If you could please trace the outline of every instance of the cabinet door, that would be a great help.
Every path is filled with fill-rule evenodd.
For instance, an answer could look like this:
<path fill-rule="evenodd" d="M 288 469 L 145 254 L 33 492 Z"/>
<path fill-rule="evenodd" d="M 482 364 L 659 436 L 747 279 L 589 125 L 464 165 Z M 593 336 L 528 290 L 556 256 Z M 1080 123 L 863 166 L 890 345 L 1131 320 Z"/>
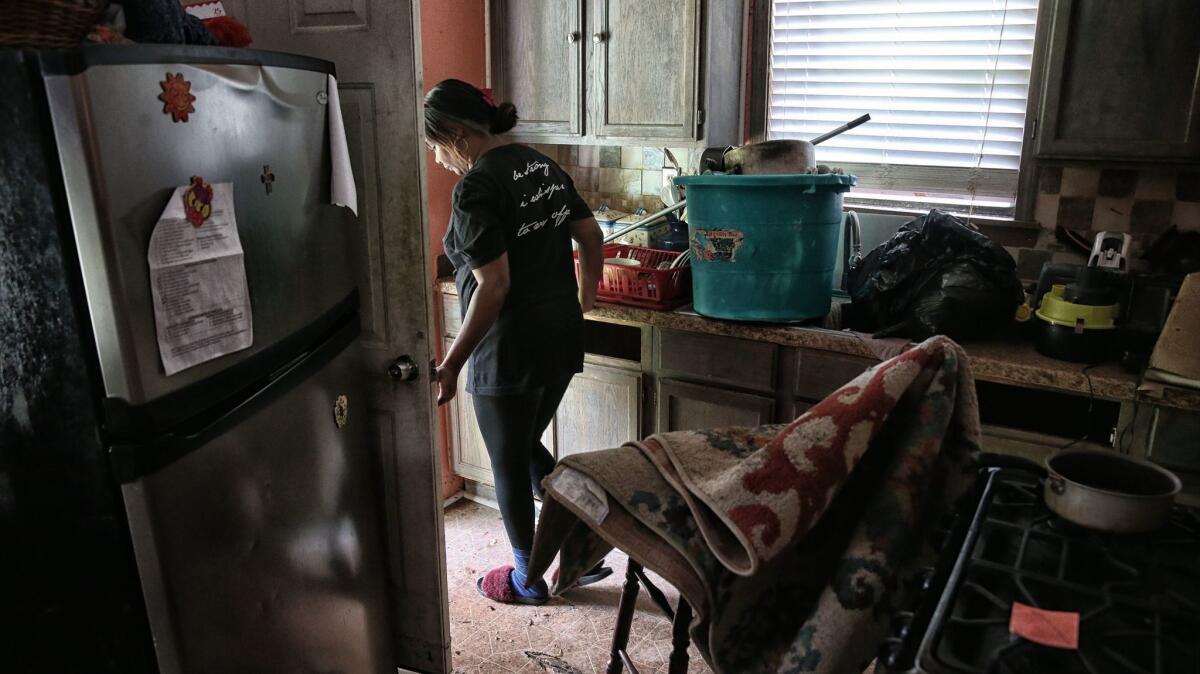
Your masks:
<path fill-rule="evenodd" d="M 456 336 L 461 327 L 461 312 L 459 299 L 457 295 L 443 294 L 441 296 L 441 305 L 443 336 L 451 337 Z"/>
<path fill-rule="evenodd" d="M 555 427 L 558 458 L 575 453 L 618 447 L 626 442 L 640 439 L 641 373 L 586 363 L 584 371 L 574 377 L 557 411 Z"/>
<path fill-rule="evenodd" d="M 464 390 L 467 368 L 460 372 L 457 395 L 448 405 L 450 431 L 451 453 L 454 472 L 466 478 L 494 485 L 489 457 L 478 427 L 473 408 L 471 395 Z M 447 352 L 453 340 L 448 338 L 443 341 Z"/>
<path fill-rule="evenodd" d="M 869 359 L 808 349 L 800 349 L 798 355 L 793 394 L 799 399 L 815 402 L 820 401 L 878 362 Z"/>
<path fill-rule="evenodd" d="M 588 95 L 593 116 L 594 131 L 596 136 L 665 139 L 693 139 L 697 137 L 697 107 L 700 13 L 698 0 L 594 0 L 592 4 L 591 49 L 592 88 Z"/>
<path fill-rule="evenodd" d="M 460 373 L 457 395 L 447 406 L 449 421 L 452 464 L 455 473 L 463 477 L 491 485 L 494 481 L 488 453 L 480 432 L 473 408 L 472 396 L 464 390 L 467 367 Z M 554 424 L 553 420 L 542 435 L 541 440 L 551 453 L 555 453 Z M 444 349 L 448 351 L 453 339 L 447 337 L 444 341 Z"/>
<path fill-rule="evenodd" d="M 1049 15 L 1051 34 L 1038 133 L 1038 153 L 1044 156 L 1147 159 L 1200 158 L 1200 25 L 1200 2 L 1171 0 L 1055 0 L 1051 11 L 1040 13 L 1043 20 Z"/>
<path fill-rule="evenodd" d="M 577 136 L 583 134 L 582 53 L 584 46 L 581 0 L 491 0 L 490 11 L 492 84 L 496 102 L 511 101 L 516 107 L 520 119 L 514 133 L 521 135 L 539 134 Z"/>
<path fill-rule="evenodd" d="M 774 402 L 772 398 L 669 380 L 660 380 L 658 388 L 657 423 L 658 432 L 706 429 L 734 426 L 753 427 L 773 422 Z"/>

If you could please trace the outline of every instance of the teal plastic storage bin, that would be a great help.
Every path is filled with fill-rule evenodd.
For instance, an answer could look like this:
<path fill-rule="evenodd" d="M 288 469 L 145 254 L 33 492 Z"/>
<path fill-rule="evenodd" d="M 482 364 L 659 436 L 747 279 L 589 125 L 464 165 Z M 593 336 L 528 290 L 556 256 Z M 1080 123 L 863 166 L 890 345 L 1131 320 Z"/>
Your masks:
<path fill-rule="evenodd" d="M 857 182 L 854 176 L 827 174 L 765 175 L 710 175 L 676 177 L 675 183 L 686 188 L 689 237 L 692 253 L 693 302 L 696 312 L 709 317 L 749 321 L 798 322 L 827 315 L 831 305 L 832 279 L 841 232 L 843 195 Z"/>

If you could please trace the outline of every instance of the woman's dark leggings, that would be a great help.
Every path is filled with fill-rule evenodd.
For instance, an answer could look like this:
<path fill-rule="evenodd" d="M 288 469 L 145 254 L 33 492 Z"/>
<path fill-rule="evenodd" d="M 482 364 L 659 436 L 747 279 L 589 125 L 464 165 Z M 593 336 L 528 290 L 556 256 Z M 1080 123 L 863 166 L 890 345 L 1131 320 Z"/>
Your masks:
<path fill-rule="evenodd" d="M 491 463 L 501 515 L 512 547 L 519 550 L 529 551 L 532 547 L 534 531 L 533 493 L 542 494 L 541 482 L 555 467 L 555 459 L 540 441 L 541 436 L 553 417 L 570 381 L 570 376 L 566 376 L 560 382 L 526 393 L 499 396 L 473 395 L 474 411 Z"/>

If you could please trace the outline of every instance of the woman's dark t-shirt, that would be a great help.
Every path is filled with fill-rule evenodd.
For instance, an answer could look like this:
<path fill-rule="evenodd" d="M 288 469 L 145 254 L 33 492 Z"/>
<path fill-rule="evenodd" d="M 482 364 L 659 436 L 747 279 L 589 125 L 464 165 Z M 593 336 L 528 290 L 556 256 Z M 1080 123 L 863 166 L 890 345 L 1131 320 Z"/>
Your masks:
<path fill-rule="evenodd" d="M 552 160 L 528 146 L 510 143 L 485 153 L 454 188 L 450 226 L 444 240 L 445 252 L 454 266 L 463 318 L 478 284 L 471 271 L 492 262 L 507 251 L 511 285 L 499 317 L 471 355 L 466 390 L 477 395 L 502 395 L 531 391 L 583 370 L 582 314 L 578 299 L 569 223 L 593 215 L 584 201 L 579 197 L 569 176 Z"/>

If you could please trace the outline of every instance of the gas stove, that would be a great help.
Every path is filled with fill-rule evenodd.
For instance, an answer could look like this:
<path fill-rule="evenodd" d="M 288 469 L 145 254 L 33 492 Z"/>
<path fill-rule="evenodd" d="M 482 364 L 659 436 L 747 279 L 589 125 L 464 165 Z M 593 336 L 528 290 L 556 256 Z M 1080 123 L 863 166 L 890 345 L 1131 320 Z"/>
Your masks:
<path fill-rule="evenodd" d="M 1078 527 L 1055 516 L 1042 500 L 1043 477 L 1033 470 L 985 468 L 975 490 L 953 520 L 942 524 L 943 555 L 937 566 L 926 570 L 912 610 L 895 616 L 895 636 L 886 643 L 878 664 L 886 672 L 1023 674 L 1200 673 L 1200 520 L 1192 510 L 1176 509 L 1167 526 L 1154 534 L 1138 536 L 1104 534 Z M 1009 633 L 1013 602 L 1051 611 L 1079 613 L 1078 649 L 1068 649 L 1040 645 Z"/>

